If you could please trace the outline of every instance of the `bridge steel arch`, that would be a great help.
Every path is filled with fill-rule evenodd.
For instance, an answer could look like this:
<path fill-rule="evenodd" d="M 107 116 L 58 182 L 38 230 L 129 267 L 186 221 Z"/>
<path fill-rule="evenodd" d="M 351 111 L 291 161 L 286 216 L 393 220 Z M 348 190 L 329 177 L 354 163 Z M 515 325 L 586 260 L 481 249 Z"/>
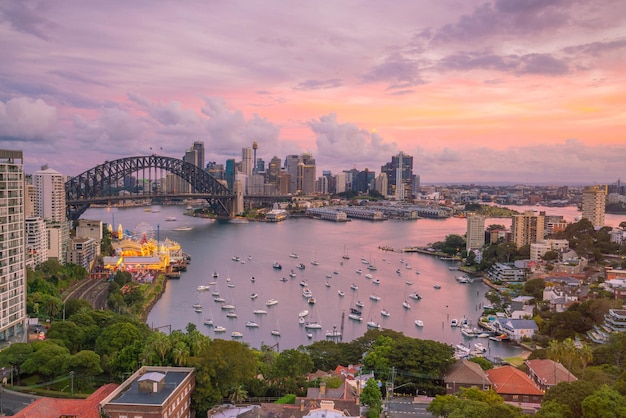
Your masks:
<path fill-rule="evenodd" d="M 127 176 L 148 170 L 163 170 L 178 176 L 190 184 L 192 191 L 186 196 L 206 199 L 218 216 L 224 218 L 233 216 L 235 195 L 225 186 L 203 169 L 185 161 L 170 157 L 156 155 L 128 157 L 111 161 L 107 161 L 80 174 L 65 183 L 67 214 L 69 220 L 77 220 L 89 207 L 93 203 L 102 203 L 120 199 L 119 197 L 109 195 L 111 186 Z M 140 195 L 126 197 L 126 199 L 159 197 L 168 196 L 167 194 L 145 193 Z"/>

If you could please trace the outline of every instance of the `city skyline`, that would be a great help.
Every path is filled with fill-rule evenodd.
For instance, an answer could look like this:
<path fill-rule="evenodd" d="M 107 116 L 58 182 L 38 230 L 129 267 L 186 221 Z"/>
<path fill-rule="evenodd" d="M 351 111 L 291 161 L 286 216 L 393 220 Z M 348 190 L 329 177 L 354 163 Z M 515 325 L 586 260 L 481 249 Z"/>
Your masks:
<path fill-rule="evenodd" d="M 278 2 L 171 3 L 133 2 L 7 2 L 0 4 L 0 43 L 5 57 L 0 63 L 0 148 L 24 150 L 25 172 L 34 172 L 45 163 L 66 175 L 74 176 L 106 160 L 157 153 L 180 158 L 194 140 L 206 143 L 205 161 L 223 162 L 240 156 L 241 148 L 259 143 L 258 156 L 268 161 L 273 157 L 310 152 L 316 157 L 318 170 L 368 169 L 378 173 L 389 157 L 402 151 L 414 157 L 414 169 L 424 183 L 608 184 L 623 176 L 626 154 L 624 73 L 626 38 L 623 34 L 626 3 L 611 0 L 584 2 L 502 0 L 470 2 L 428 0 L 416 2 L 334 2 L 302 3 L 291 9 Z"/>

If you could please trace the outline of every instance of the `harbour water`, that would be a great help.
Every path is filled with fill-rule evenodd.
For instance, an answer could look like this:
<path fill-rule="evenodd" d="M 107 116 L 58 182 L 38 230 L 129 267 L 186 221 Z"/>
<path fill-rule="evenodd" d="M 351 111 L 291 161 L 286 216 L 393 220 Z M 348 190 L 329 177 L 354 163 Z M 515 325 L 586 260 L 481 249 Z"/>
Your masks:
<path fill-rule="evenodd" d="M 242 332 L 241 340 L 253 347 L 278 344 L 280 349 L 293 348 L 326 338 L 326 331 L 341 331 L 343 341 L 349 341 L 364 335 L 369 320 L 412 337 L 435 340 L 455 345 L 465 340 L 459 328 L 450 326 L 450 320 L 468 318 L 474 325 L 487 301 L 484 296 L 488 288 L 481 282 L 460 285 L 454 278 L 460 273 L 449 268 L 455 263 L 427 255 L 382 251 L 378 247 L 385 246 L 398 249 L 409 246 L 420 246 L 443 239 L 450 233 L 464 235 L 467 221 L 459 218 L 375 222 L 355 220 L 347 223 L 336 223 L 304 218 L 290 219 L 280 223 L 231 223 L 184 216 L 182 206 L 164 206 L 148 213 L 141 208 L 90 208 L 82 217 L 86 219 L 99 219 L 131 231 L 142 222 L 148 223 L 161 240 L 167 237 L 179 242 L 185 252 L 191 256 L 191 262 L 180 280 L 170 280 L 163 295 L 148 315 L 147 324 L 154 328 L 184 329 L 189 322 L 195 324 L 200 331 L 214 338 L 230 339 L 232 331 Z M 489 341 L 487 355 L 505 357 L 519 353 L 521 349 L 511 344 Z M 228 318 L 220 303 L 214 301 L 213 292 L 218 292 L 225 302 L 235 306 L 236 318 Z M 310 311 L 304 320 L 321 324 L 321 330 L 307 330 L 298 320 L 298 314 L 305 310 Z M 363 302 L 362 321 L 349 320 L 348 315 L 358 300 Z M 227 330 L 219 335 L 204 323 L 209 318 Z M 311 305 L 301 292 L 305 286 L 311 290 L 316 303 Z M 510 219 L 487 219 L 486 225 L 494 223 L 510 225 Z M 420 301 L 409 298 L 410 293 L 419 293 L 422 297 Z M 209 285 L 209 291 L 197 291 L 199 285 Z M 193 309 L 194 304 L 203 305 L 201 314 Z M 259 327 L 245 327 L 248 321 L 255 321 Z M 270 298 L 279 302 L 272 306 L 265 305 Z M 280 271 L 272 267 L 275 261 L 283 266 Z M 380 315 L 383 308 L 391 314 L 387 317 Z M 402 306 L 405 300 L 412 306 L 409 310 Z M 414 324 L 418 319 L 424 323 L 422 328 Z M 264 310 L 267 314 L 254 314 L 254 310 Z M 271 335 L 277 329 L 281 336 Z M 301 262 L 305 269 L 296 268 Z"/>

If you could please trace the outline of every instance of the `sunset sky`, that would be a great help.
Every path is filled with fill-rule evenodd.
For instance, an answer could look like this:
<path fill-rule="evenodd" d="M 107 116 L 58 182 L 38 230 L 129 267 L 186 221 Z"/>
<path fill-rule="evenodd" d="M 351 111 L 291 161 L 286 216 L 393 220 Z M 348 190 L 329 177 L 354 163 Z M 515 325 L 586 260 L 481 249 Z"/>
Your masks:
<path fill-rule="evenodd" d="M 319 170 L 368 169 L 376 172 L 400 150 L 414 157 L 414 170 L 424 184 L 442 182 L 504 182 L 574 184 L 596 184 L 626 180 L 626 0 L 374 0 L 282 1 L 274 0 L 134 1 L 28 0 L 0 2 L 0 149 L 23 149 L 28 173 L 45 164 L 67 175 L 76 175 L 106 160 L 154 153 L 180 158 L 195 140 L 205 141 L 206 161 L 224 162 L 228 158 L 241 159 L 241 148 L 259 142 L 258 156 L 264 159 L 307 151 L 314 155 Z"/>

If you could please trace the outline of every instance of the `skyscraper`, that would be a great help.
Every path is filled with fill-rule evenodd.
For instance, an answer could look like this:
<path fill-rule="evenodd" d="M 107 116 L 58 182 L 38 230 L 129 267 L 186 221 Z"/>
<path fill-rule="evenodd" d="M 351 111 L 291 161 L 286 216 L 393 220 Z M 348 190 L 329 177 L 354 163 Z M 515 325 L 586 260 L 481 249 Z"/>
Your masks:
<path fill-rule="evenodd" d="M 485 218 L 481 216 L 473 215 L 467 217 L 466 247 L 466 250 L 469 251 L 482 248 L 485 243 Z"/>
<path fill-rule="evenodd" d="M 544 229 L 545 213 L 541 212 L 538 214 L 531 210 L 532 211 L 527 211 L 520 215 L 513 215 L 511 228 L 512 234 L 512 239 L 518 248 L 544 239 Z"/>
<path fill-rule="evenodd" d="M 64 177 L 57 171 L 44 166 L 41 170 L 37 171 L 33 174 L 33 183 L 35 187 L 36 198 L 35 203 L 35 215 L 45 221 L 48 234 L 48 258 L 57 260 L 60 264 L 65 264 L 65 260 L 69 238 L 69 223 L 66 219 L 66 207 Z"/>
<path fill-rule="evenodd" d="M 595 228 L 600 228 L 604 226 L 605 219 L 606 197 L 607 195 L 605 186 L 590 186 L 583 189 L 582 200 L 582 218 L 586 218 L 592 223 Z"/>
<path fill-rule="evenodd" d="M 0 225 L 0 241 L 2 245 L 2 251 L 0 251 L 0 296 L 2 300 L 2 309 L 0 309 L 0 340 L 6 340 L 10 337 L 24 332 L 26 319 L 26 308 L 25 237 L 23 157 L 22 151 L 6 150 L 0 150 Z"/>
<path fill-rule="evenodd" d="M 205 157 L 204 142 L 200 141 L 195 141 L 192 146 L 192 147 L 196 152 L 196 165 L 202 169 L 206 168 L 205 167 Z"/>
<path fill-rule="evenodd" d="M 398 155 L 392 157 L 392 160 L 381 167 L 381 172 L 386 174 L 388 181 L 388 189 L 386 193 L 382 193 L 391 196 L 396 196 L 397 200 L 402 200 L 412 197 L 414 176 L 413 175 L 413 157 L 400 152 Z"/>
<path fill-rule="evenodd" d="M 255 151 L 250 147 L 243 147 L 242 150 L 242 173 L 249 177 L 253 174 L 254 164 L 254 157 L 253 155 Z"/>

